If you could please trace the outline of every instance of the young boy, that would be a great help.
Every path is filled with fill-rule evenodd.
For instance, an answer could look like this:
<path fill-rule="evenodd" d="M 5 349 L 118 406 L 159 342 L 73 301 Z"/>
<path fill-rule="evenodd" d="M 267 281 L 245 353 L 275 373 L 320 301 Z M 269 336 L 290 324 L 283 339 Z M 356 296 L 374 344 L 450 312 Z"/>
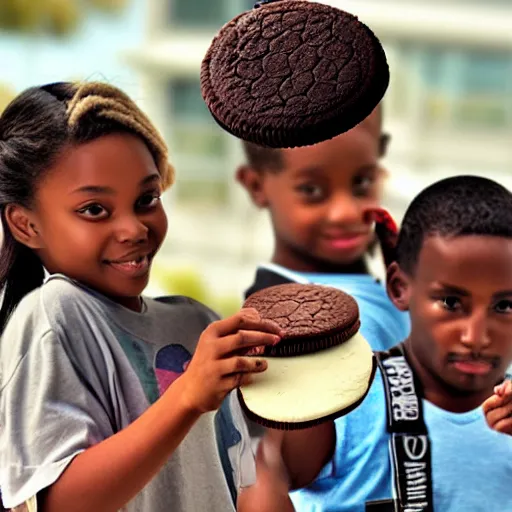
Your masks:
<path fill-rule="evenodd" d="M 237 179 L 248 192 L 255 205 L 269 210 L 275 241 L 271 264 L 259 266 L 254 283 L 247 292 L 247 296 L 265 287 L 292 281 L 302 283 L 312 282 L 338 287 L 354 296 L 360 307 L 362 332 L 375 350 L 386 350 L 409 334 L 409 316 L 398 311 L 388 298 L 383 287 L 376 279 L 378 274 L 384 275 L 385 268 L 380 258 L 371 258 L 379 254 L 374 229 L 368 212 L 380 206 L 385 172 L 378 161 L 385 153 L 389 136 L 382 133 L 382 108 L 380 104 L 367 119 L 351 130 L 337 137 L 312 146 L 289 149 L 262 148 L 249 143 L 244 143 L 248 164 L 238 168 Z"/>
<path fill-rule="evenodd" d="M 411 334 L 392 359 L 381 358 L 380 368 L 368 396 L 358 409 L 333 423 L 307 430 L 283 434 L 276 444 L 276 433 L 270 432 L 259 452 L 257 484 L 243 491 L 239 500 L 239 512 L 293 510 L 284 489 L 305 487 L 290 494 L 297 511 L 380 512 L 396 510 L 458 512 L 462 511 L 481 512 L 512 510 L 510 479 L 512 472 L 512 437 L 495 431 L 486 424 L 482 404 L 487 398 L 487 419 L 491 425 L 510 414 L 510 405 L 498 400 L 511 391 L 508 384 L 500 386 L 512 357 L 512 193 L 492 181 L 476 177 L 457 177 L 441 181 L 426 189 L 412 202 L 404 218 L 397 246 L 397 259 L 387 271 L 387 290 L 394 304 L 411 315 Z M 321 461 L 330 459 L 315 477 L 311 477 Z M 281 451 L 290 479 L 279 465 Z M 390 434 L 390 421 L 399 435 Z M 399 497 L 403 508 L 395 508 Z"/>
<path fill-rule="evenodd" d="M 374 350 L 386 350 L 407 337 L 410 327 L 408 314 L 398 310 L 387 296 L 385 289 L 375 275 L 385 275 L 385 266 L 380 258 L 371 258 L 379 253 L 374 230 L 367 213 L 380 205 L 385 172 L 378 161 L 386 152 L 389 136 L 382 132 L 382 107 L 380 104 L 363 122 L 344 134 L 312 146 L 289 149 L 272 149 L 244 143 L 248 163 L 237 170 L 237 179 L 248 192 L 254 204 L 269 211 L 275 239 L 275 245 L 271 264 L 258 266 L 254 284 L 246 291 L 246 296 L 269 286 L 290 282 L 325 284 L 339 288 L 353 296 L 360 306 L 361 331 Z M 235 396 L 230 396 L 216 416 L 216 433 L 222 462 L 234 499 L 241 482 L 254 482 L 253 470 L 255 447 L 264 430 L 245 419 L 239 410 Z M 250 436 L 252 443 L 248 445 L 243 440 Z"/>

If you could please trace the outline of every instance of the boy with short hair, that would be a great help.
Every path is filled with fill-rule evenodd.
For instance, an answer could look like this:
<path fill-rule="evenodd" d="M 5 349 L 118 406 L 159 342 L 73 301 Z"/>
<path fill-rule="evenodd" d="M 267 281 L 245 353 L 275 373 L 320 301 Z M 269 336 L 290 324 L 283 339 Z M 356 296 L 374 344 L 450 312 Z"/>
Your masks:
<path fill-rule="evenodd" d="M 380 368 L 367 398 L 355 411 L 336 421 L 307 430 L 283 434 L 279 444 L 266 443 L 262 449 L 269 460 L 279 458 L 279 450 L 289 471 L 290 488 L 304 487 L 290 494 L 297 511 L 378 512 L 399 510 L 444 512 L 512 510 L 512 497 L 508 475 L 512 475 L 512 437 L 496 432 L 487 425 L 482 403 L 492 396 L 486 409 L 487 415 L 501 407 L 498 416 L 502 419 L 509 411 L 503 402 L 497 403 L 496 397 L 509 392 L 499 386 L 512 359 L 512 193 L 496 183 L 485 178 L 462 176 L 443 180 L 429 187 L 416 197 L 405 214 L 397 246 L 396 262 L 388 268 L 387 291 L 398 309 L 411 312 L 411 333 L 407 340 L 389 353 L 377 354 Z M 288 478 L 277 470 L 268 476 L 270 465 L 262 464 L 260 456 L 257 484 L 244 490 L 239 498 L 240 512 L 253 512 L 254 499 L 266 505 L 258 512 L 269 512 L 292 507 L 284 492 Z M 329 462 L 311 479 L 311 466 L 328 457 Z M 307 451 L 313 458 L 300 457 Z"/>
<path fill-rule="evenodd" d="M 263 148 L 247 142 L 243 143 L 248 162 L 237 170 L 237 179 L 247 191 L 254 204 L 269 211 L 275 242 L 271 263 L 258 266 L 254 284 L 247 290 L 246 296 L 266 287 L 287 282 L 324 284 L 340 288 L 354 297 L 360 308 L 362 331 L 374 350 L 386 350 L 409 334 L 409 316 L 397 310 L 387 296 L 384 288 L 377 278 L 385 275 L 385 267 L 380 256 L 371 212 L 380 207 L 385 172 L 379 160 L 386 154 L 389 136 L 382 131 L 382 104 L 378 106 L 368 117 L 354 128 L 332 139 L 310 146 L 285 149 Z"/>
<path fill-rule="evenodd" d="M 378 105 L 368 117 L 353 129 L 332 139 L 311 146 L 286 149 L 264 148 L 244 141 L 247 163 L 237 170 L 237 179 L 247 191 L 254 204 L 270 212 L 275 241 L 271 263 L 259 266 L 252 286 L 247 290 L 246 296 L 269 286 L 290 282 L 325 284 L 339 288 L 353 296 L 359 305 L 362 332 L 374 350 L 386 350 L 408 335 L 410 326 L 408 314 L 398 310 L 389 299 L 377 276 L 385 276 L 385 266 L 381 258 L 371 214 L 380 205 L 385 172 L 379 161 L 386 153 L 389 136 L 382 131 L 382 105 Z M 234 500 L 241 481 L 252 481 L 255 447 L 244 444 L 242 432 L 251 437 L 254 446 L 264 431 L 244 418 L 237 405 L 235 396 L 231 396 L 222 406 L 216 418 L 216 432 L 222 462 Z M 243 452 L 243 464 L 235 459 Z"/>

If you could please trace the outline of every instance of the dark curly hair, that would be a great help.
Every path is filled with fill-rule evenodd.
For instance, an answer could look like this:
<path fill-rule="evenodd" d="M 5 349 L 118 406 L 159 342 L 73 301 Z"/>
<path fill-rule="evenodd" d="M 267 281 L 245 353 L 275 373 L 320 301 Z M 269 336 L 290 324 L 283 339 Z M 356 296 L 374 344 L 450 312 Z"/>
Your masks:
<path fill-rule="evenodd" d="M 414 270 L 425 238 L 435 235 L 446 237 L 454 237 L 468 235 L 479 235 L 512 238 L 512 194 L 504 187 L 489 179 L 475 176 L 458 176 L 441 180 L 422 191 L 411 203 L 404 216 L 396 247 L 396 259 L 402 270 L 411 274 Z"/>

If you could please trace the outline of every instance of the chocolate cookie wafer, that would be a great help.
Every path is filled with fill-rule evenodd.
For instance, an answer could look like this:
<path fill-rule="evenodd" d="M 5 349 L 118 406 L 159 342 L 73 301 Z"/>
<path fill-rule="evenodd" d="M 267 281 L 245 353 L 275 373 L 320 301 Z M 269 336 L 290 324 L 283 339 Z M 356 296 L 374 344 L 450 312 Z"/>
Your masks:
<path fill-rule="evenodd" d="M 217 123 L 230 133 L 242 139 L 264 146 L 281 148 L 311 145 L 336 136 L 351 129 L 365 119 L 382 99 L 389 83 L 389 71 L 384 51 L 378 39 L 369 28 L 352 15 L 334 7 L 304 0 L 276 0 L 268 2 L 260 2 L 255 8 L 236 17 L 222 28 L 214 39 L 202 63 L 201 72 L 201 87 L 204 100 Z"/>
<path fill-rule="evenodd" d="M 253 294 L 246 300 L 244 307 L 257 309 L 262 318 L 272 319 L 287 333 L 277 345 L 266 347 L 263 356 L 268 362 L 268 370 L 255 376 L 252 383 L 239 389 L 240 402 L 249 418 L 267 427 L 285 430 L 305 428 L 345 414 L 358 406 L 367 394 L 375 373 L 375 362 L 371 348 L 358 331 L 360 326 L 358 305 L 352 297 L 337 289 L 318 285 L 307 285 L 292 283 L 267 288 Z"/>

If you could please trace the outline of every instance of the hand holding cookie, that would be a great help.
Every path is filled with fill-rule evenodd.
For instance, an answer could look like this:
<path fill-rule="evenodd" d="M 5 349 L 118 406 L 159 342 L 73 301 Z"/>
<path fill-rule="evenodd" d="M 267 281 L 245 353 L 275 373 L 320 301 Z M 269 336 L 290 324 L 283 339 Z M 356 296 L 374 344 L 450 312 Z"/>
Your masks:
<path fill-rule="evenodd" d="M 512 435 L 512 380 L 506 380 L 494 389 L 494 394 L 483 403 L 483 408 L 487 422 L 492 429 L 507 434 Z"/>
<path fill-rule="evenodd" d="M 267 368 L 267 362 L 263 359 L 249 355 L 263 353 L 263 347 L 279 342 L 283 334 L 278 325 L 270 320 L 261 318 L 257 310 L 246 308 L 233 316 L 213 323 L 204 330 L 200 338 L 194 356 L 181 379 L 183 401 L 189 409 L 202 413 L 217 409 L 227 394 L 233 389 L 241 385 L 247 385 L 251 380 L 252 374 L 264 372 Z"/>

